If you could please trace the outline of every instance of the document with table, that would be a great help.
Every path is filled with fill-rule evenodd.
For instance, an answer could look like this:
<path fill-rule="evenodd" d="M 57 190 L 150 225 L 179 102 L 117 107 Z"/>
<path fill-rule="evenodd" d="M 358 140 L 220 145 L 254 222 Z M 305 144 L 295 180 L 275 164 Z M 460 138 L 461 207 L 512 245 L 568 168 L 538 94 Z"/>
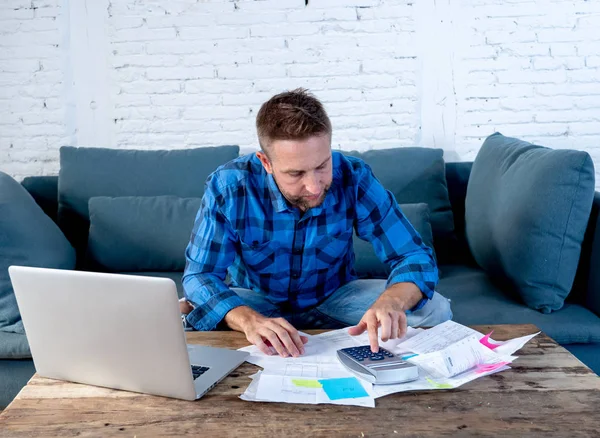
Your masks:
<path fill-rule="evenodd" d="M 264 368 L 253 376 L 251 384 L 241 396 L 242 400 L 255 401 L 317 404 L 325 403 L 374 407 L 376 398 L 398 392 L 423 390 L 452 389 L 479 378 L 508 369 L 510 364 L 518 357 L 512 355 L 538 333 L 502 342 L 493 341 L 489 334 L 485 336 L 475 330 L 452 321 L 448 321 L 427 330 L 409 327 L 405 338 L 378 343 L 381 347 L 398 356 L 405 357 L 407 362 L 417 365 L 419 372 L 419 379 L 406 383 L 387 385 L 375 385 L 356 377 L 340 364 L 336 354 L 339 349 L 370 344 L 367 333 L 357 336 L 349 336 L 347 328 L 328 332 L 313 336 L 302 334 L 309 338 L 305 348 L 305 354 L 297 358 L 266 355 L 253 345 L 239 349 L 250 353 L 247 361 Z"/>

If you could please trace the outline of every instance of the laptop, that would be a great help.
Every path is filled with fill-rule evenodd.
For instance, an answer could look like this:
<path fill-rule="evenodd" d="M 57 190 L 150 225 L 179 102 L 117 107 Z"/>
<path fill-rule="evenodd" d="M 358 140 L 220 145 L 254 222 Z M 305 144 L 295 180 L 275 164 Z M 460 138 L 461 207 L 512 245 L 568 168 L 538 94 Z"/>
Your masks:
<path fill-rule="evenodd" d="M 176 286 L 172 279 L 129 275 L 10 266 L 8 270 L 29 343 L 36 371 L 40 376 L 86 384 L 188 400 L 194 400 L 201 397 L 244 361 L 249 353 L 205 346 L 187 345 L 180 315 Z"/>

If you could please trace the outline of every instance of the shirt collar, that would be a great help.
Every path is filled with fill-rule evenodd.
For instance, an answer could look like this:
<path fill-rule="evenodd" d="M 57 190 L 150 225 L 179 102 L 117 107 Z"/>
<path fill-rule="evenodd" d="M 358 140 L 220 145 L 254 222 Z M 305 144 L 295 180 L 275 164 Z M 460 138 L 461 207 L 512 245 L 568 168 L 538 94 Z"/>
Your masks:
<path fill-rule="evenodd" d="M 266 173 L 265 170 L 266 176 L 267 186 L 273 207 L 276 212 L 282 212 L 286 210 L 290 210 L 289 206 L 287 201 L 279 189 L 274 179 L 272 174 Z"/>

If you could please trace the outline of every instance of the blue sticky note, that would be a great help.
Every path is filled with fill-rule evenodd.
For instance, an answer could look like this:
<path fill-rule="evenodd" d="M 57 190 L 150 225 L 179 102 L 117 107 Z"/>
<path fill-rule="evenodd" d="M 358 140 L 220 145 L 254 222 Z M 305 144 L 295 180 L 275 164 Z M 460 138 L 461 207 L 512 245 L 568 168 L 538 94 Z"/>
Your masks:
<path fill-rule="evenodd" d="M 368 394 L 360 383 L 357 378 L 353 377 L 348 378 L 339 378 L 318 380 L 330 400 L 334 400 L 352 398 L 368 397 Z"/>

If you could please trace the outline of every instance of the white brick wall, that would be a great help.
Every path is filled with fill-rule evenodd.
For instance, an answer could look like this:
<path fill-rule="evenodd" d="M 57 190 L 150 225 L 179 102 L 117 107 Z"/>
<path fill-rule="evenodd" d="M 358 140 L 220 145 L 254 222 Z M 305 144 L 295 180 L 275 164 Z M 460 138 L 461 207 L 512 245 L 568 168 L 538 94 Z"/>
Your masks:
<path fill-rule="evenodd" d="M 244 150 L 257 149 L 254 120 L 261 103 L 277 92 L 300 86 L 310 88 L 326 103 L 335 130 L 334 147 L 348 149 L 390 146 L 396 144 L 413 144 L 418 130 L 418 92 L 415 85 L 417 66 L 412 8 L 408 0 L 384 3 L 377 0 L 347 1 L 315 1 L 306 9 L 302 0 L 179 3 L 175 6 L 163 1 L 147 2 L 142 5 L 123 0 L 112 1 L 107 30 L 112 51 L 110 70 L 116 89 L 114 97 L 115 143 L 120 147 L 183 147 L 237 142 Z M 138 99 L 140 92 L 147 100 Z"/>
<path fill-rule="evenodd" d="M 61 6 L 59 0 L 36 1 L 12 0 L 3 0 L 0 4 L 0 169 L 19 178 L 27 175 L 54 174 L 58 172 L 57 151 L 61 145 L 66 143 L 66 128 L 64 117 L 63 83 L 65 78 L 62 59 Z"/>
<path fill-rule="evenodd" d="M 348 150 L 417 145 L 443 147 L 448 160 L 473 160 L 485 136 L 497 131 L 555 148 L 586 149 L 595 160 L 600 184 L 600 2 L 580 0 L 311 0 L 307 8 L 302 0 L 131 1 L 127 0 L 6 0 L 0 3 L 0 169 L 16 176 L 57 173 L 58 147 L 63 144 L 136 148 L 177 148 L 237 142 L 246 152 L 258 148 L 253 122 L 261 103 L 277 92 L 301 86 L 311 89 L 326 105 L 334 126 L 334 147 Z"/>
<path fill-rule="evenodd" d="M 460 65 L 457 64 L 457 117 L 460 121 L 455 134 L 456 153 L 463 160 L 474 160 L 483 138 L 495 131 L 554 148 L 574 148 L 588 151 L 594 160 L 596 169 L 597 190 L 600 186 L 600 63 L 598 59 L 600 52 L 600 3 L 589 1 L 540 1 L 472 0 L 464 3 L 461 12 L 466 44 L 462 48 Z"/>

